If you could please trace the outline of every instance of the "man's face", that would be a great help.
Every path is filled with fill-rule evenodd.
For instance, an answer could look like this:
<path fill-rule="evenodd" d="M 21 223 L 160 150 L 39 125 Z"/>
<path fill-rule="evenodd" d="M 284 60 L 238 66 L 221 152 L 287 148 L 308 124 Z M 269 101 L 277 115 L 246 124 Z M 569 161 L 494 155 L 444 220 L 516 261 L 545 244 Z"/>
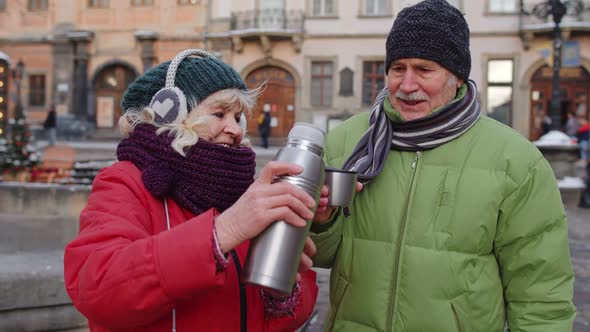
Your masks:
<path fill-rule="evenodd" d="M 389 99 L 391 104 L 402 116 L 407 121 L 418 119 L 426 116 L 432 112 L 432 110 L 448 103 L 455 97 L 457 89 L 463 84 L 463 80 L 459 80 L 448 70 L 435 62 L 423 59 L 415 58 L 397 59 L 392 63 L 388 71 L 387 78 L 387 84 L 389 91 Z"/>

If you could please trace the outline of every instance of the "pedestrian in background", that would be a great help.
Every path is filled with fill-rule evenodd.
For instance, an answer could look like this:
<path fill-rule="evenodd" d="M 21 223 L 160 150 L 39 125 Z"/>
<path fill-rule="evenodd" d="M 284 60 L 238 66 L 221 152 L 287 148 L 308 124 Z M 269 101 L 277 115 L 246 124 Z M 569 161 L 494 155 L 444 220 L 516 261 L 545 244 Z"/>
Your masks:
<path fill-rule="evenodd" d="M 586 177 L 585 181 L 586 187 L 581 196 L 579 207 L 584 208 L 590 208 L 590 158 L 589 160 L 590 148 L 589 142 L 590 134 L 590 125 L 588 121 L 583 114 L 579 116 L 580 122 L 580 126 L 576 135 L 580 146 L 580 158 L 583 165 L 585 165 Z"/>
<path fill-rule="evenodd" d="M 542 135 L 544 135 L 548 133 L 551 129 L 552 121 L 551 117 L 547 114 L 545 114 L 542 120 L 541 125 Z"/>
<path fill-rule="evenodd" d="M 580 125 L 576 134 L 580 147 L 580 159 L 584 162 L 588 162 L 589 147 L 590 129 L 590 125 L 588 121 L 584 116 L 580 116 L 579 121 Z"/>
<path fill-rule="evenodd" d="M 567 114 L 567 120 L 565 126 L 565 132 L 568 136 L 573 137 L 575 137 L 578 131 L 580 125 L 578 120 L 576 117 L 575 113 L 569 112 Z"/>
<path fill-rule="evenodd" d="M 258 120 L 257 118 L 258 124 L 259 134 L 260 134 L 262 145 L 265 149 L 268 148 L 269 144 L 268 142 L 268 138 L 270 134 L 270 124 L 271 120 L 270 111 L 269 109 L 265 109 L 263 113 L 260 114 Z"/>
<path fill-rule="evenodd" d="M 505 331 L 571 331 L 576 312 L 572 302 L 574 276 L 569 250 L 567 220 L 553 171 L 536 147 L 514 130 L 482 114 L 475 83 L 469 79 L 471 64 L 468 26 L 461 12 L 444 0 L 428 0 L 403 9 L 396 18 L 387 38 L 385 59 L 386 87 L 377 97 L 371 112 L 355 115 L 328 133 L 325 148 L 326 165 L 357 171 L 363 186 L 348 210 L 350 216 L 326 206 L 327 187 L 323 191 L 311 232 L 318 251 L 313 261 L 317 267 L 331 268 L 330 297 L 331 302 L 326 331 L 381 331 L 394 332 L 433 331 Z"/>
<path fill-rule="evenodd" d="M 579 205 L 577 205 L 581 208 L 590 208 L 590 162 L 586 162 L 585 168 L 586 176 L 585 183 L 586 187 L 585 188 L 581 195 Z"/>
<path fill-rule="evenodd" d="M 57 118 L 56 114 L 55 105 L 51 104 L 48 111 L 46 118 L 43 124 L 43 126 L 46 131 L 48 139 L 48 143 L 50 147 L 56 144 L 56 134 Z"/>
<path fill-rule="evenodd" d="M 245 120 L 254 106 L 258 90 L 249 91 L 236 71 L 215 57 L 197 49 L 181 52 L 172 62 L 165 62 L 148 71 L 129 86 L 123 97 L 122 106 L 126 112 L 119 121 L 124 138 L 117 147 L 118 162 L 100 171 L 95 180 L 87 205 L 81 213 L 79 235 L 66 247 L 64 262 L 66 288 L 76 308 L 89 319 L 90 331 L 294 331 L 309 318 L 315 305 L 317 287 L 309 256 L 314 255 L 313 243 L 308 238 L 302 258 L 297 283 L 290 295 L 281 296 L 241 282 L 240 276 L 251 239 L 277 219 L 302 228 L 313 215 L 314 200 L 302 190 L 286 182 L 271 184 L 275 176 L 299 174 L 302 170 L 298 165 L 275 162 L 268 163 L 255 181 L 255 152 L 244 144 Z M 164 88 L 167 76 L 175 86 Z"/>

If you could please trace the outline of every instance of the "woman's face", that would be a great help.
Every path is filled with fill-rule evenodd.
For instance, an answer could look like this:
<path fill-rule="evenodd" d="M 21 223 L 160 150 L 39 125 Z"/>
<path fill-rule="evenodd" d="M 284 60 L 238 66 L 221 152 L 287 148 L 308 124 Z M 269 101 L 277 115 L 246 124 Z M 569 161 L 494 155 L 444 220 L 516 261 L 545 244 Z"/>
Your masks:
<path fill-rule="evenodd" d="M 190 113 L 189 118 L 189 123 L 197 123 L 191 128 L 197 133 L 199 137 L 216 144 L 220 144 L 230 146 L 237 146 L 241 143 L 244 134 L 240 125 L 243 118 L 241 108 L 236 104 L 229 108 L 211 103 L 207 98 L 199 105 L 195 111 Z"/>

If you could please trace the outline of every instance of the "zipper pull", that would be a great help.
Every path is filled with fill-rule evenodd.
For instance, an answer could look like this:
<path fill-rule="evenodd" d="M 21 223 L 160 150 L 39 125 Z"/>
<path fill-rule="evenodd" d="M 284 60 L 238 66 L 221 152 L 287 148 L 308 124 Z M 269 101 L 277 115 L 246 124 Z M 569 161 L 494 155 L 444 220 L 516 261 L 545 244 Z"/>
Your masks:
<path fill-rule="evenodd" d="M 420 158 L 421 154 L 420 150 L 415 153 L 415 157 L 412 164 L 411 168 L 414 169 L 415 169 L 417 163 L 419 158 Z"/>

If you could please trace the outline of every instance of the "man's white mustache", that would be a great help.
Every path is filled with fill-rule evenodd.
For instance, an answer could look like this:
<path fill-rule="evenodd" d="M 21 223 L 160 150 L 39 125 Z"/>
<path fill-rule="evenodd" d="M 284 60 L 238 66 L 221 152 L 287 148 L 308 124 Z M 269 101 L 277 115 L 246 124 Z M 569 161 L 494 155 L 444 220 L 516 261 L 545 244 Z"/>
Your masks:
<path fill-rule="evenodd" d="M 429 96 L 423 93 L 417 91 L 409 94 L 406 94 L 399 90 L 397 90 L 395 94 L 395 97 L 401 99 L 405 101 L 430 101 L 430 100 Z"/>

